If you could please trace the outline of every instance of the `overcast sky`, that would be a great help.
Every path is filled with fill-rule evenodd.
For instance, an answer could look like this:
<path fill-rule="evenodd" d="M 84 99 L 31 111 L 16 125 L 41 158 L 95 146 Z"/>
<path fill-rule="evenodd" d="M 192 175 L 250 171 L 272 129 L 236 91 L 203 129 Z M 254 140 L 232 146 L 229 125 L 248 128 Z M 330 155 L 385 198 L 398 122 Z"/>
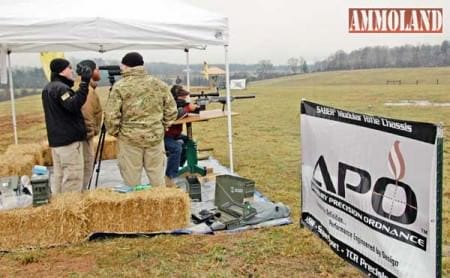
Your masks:
<path fill-rule="evenodd" d="M 441 43 L 445 39 L 450 40 L 450 23 L 448 13 L 450 13 L 450 1 L 446 0 L 369 0 L 222 0 L 182 0 L 198 7 L 222 14 L 229 18 L 230 32 L 230 63 L 255 63 L 263 59 L 268 59 L 275 64 L 286 64 L 289 58 L 302 56 L 310 63 L 324 58 L 336 51 L 341 49 L 347 52 L 366 46 L 384 45 L 389 46 L 396 46 L 409 43 L 413 45 Z M 444 32 L 440 34 L 348 34 L 348 9 L 359 7 L 384 8 L 388 7 L 409 8 L 443 8 L 444 20 Z M 160 62 L 185 63 L 185 57 L 183 51 L 143 51 L 146 62 Z M 191 63 L 201 63 L 206 60 L 211 64 L 224 62 L 223 47 L 211 47 L 206 51 L 191 51 Z M 66 57 L 89 58 L 102 57 L 108 59 L 120 59 L 127 51 L 115 51 L 107 54 L 89 53 L 67 53 Z M 16 55 L 12 56 L 13 64 L 26 65 L 39 65 L 39 59 L 38 54 Z"/>

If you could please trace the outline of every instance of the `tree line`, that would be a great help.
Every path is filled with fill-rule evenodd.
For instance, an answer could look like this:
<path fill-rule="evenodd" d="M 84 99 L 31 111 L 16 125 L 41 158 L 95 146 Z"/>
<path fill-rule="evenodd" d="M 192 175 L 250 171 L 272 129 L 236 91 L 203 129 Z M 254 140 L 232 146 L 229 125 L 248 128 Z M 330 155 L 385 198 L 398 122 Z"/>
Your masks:
<path fill-rule="evenodd" d="M 237 79 L 246 78 L 250 81 L 269 78 L 285 75 L 289 70 L 287 65 L 274 66 L 269 60 L 262 60 L 257 64 L 230 64 L 230 79 Z M 25 93 L 25 88 L 29 91 L 41 90 L 47 83 L 43 70 L 39 67 L 13 67 L 12 73 L 13 75 L 13 83 L 15 90 L 15 94 L 19 91 Z M 186 65 L 166 63 L 146 63 L 145 66 L 148 72 L 160 78 L 169 84 L 172 84 L 174 79 L 178 76 L 185 80 L 185 73 Z M 191 85 L 196 86 L 207 85 L 208 81 L 204 77 L 202 73 L 203 68 L 203 64 L 190 64 L 191 78 Z M 120 65 L 119 61 L 98 59 L 94 59 L 98 65 Z M 107 71 L 101 71 L 102 78 L 98 85 L 102 86 L 110 86 Z M 9 89 L 9 85 L 0 85 L 0 95 Z M 225 69 L 225 64 L 216 64 L 208 66 L 216 66 Z M 78 64 L 78 60 L 71 58 L 72 64 Z M 116 76 L 117 81 L 120 77 Z"/>
<path fill-rule="evenodd" d="M 311 71 L 324 71 L 381 68 L 423 67 L 450 66 L 450 41 L 444 40 L 441 44 L 433 45 L 404 45 L 396 47 L 377 46 L 371 47 L 366 47 L 352 51 L 348 54 L 342 50 L 337 51 L 326 59 L 315 63 L 311 67 Z"/>
<path fill-rule="evenodd" d="M 294 74 L 322 71 L 344 70 L 378 68 L 421 67 L 450 66 L 450 43 L 447 39 L 440 44 L 434 45 L 404 45 L 396 47 L 376 46 L 361 48 L 347 53 L 340 49 L 324 60 L 309 65 L 302 56 L 289 58 L 285 65 L 275 65 L 268 59 L 263 59 L 255 64 L 230 64 L 230 79 L 237 79 L 245 78 L 250 81 L 272 78 Z M 47 81 L 41 67 L 14 67 L 13 72 L 13 78 L 15 93 L 18 97 L 27 95 L 40 93 L 42 88 L 46 85 Z M 186 65 L 166 63 L 146 63 L 146 69 L 152 74 L 164 80 L 171 85 L 178 75 L 184 79 Z M 193 64 L 189 67 L 191 71 L 191 86 L 203 86 L 209 84 L 202 75 L 203 64 Z M 95 60 L 98 65 L 119 65 L 119 61 L 113 60 L 104 60 L 100 58 Z M 0 85 L 0 100 L 8 99 L 8 85 Z M 110 85 L 107 77 L 107 72 L 102 71 L 101 87 Z M 80 61 L 71 57 L 71 63 L 75 64 Z M 224 64 L 214 64 L 224 70 Z"/>

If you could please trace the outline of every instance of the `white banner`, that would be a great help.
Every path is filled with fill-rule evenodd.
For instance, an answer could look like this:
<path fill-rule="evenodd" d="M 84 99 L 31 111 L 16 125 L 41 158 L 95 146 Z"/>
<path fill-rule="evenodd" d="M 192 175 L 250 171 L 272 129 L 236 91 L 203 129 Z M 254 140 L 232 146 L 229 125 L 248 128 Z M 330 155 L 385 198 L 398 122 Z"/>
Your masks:
<path fill-rule="evenodd" d="M 330 245 L 333 251 L 369 275 L 377 277 L 436 277 L 440 272 L 441 254 L 440 250 L 441 228 L 440 204 L 441 200 L 442 176 L 438 175 L 438 171 L 442 171 L 442 157 L 438 151 L 442 146 L 441 129 L 431 124 L 397 120 L 355 113 L 303 101 L 301 105 L 302 177 L 302 211 L 301 222 L 317 234 Z"/>
<path fill-rule="evenodd" d="M 235 90 L 242 90 L 246 88 L 246 79 L 232 79 L 234 80 L 230 80 L 230 89 Z"/>

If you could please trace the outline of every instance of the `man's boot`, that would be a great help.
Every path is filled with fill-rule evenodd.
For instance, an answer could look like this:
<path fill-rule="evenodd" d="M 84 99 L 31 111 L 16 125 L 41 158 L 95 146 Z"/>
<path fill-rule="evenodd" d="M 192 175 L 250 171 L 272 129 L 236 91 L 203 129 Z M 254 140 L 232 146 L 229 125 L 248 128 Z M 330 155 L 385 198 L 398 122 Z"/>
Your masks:
<path fill-rule="evenodd" d="M 165 179 L 166 187 L 172 188 L 176 187 L 176 182 L 175 184 L 174 180 L 167 176 L 165 176 Z"/>

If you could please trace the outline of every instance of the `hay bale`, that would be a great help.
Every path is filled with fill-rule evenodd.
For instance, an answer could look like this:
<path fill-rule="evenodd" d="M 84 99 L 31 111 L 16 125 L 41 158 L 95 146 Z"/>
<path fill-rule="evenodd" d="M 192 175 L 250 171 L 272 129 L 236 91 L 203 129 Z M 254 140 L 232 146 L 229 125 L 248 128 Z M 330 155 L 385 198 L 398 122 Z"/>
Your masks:
<path fill-rule="evenodd" d="M 52 156 L 51 151 L 51 149 L 48 143 L 48 141 L 45 141 L 41 143 L 42 147 L 41 150 L 41 154 L 43 158 L 43 163 L 42 165 L 48 166 L 52 166 L 53 164 Z"/>
<path fill-rule="evenodd" d="M 42 154 L 44 148 L 42 144 L 33 143 L 29 144 L 17 144 L 9 145 L 6 150 L 4 154 L 0 155 L 0 176 L 25 175 L 31 175 L 32 171 L 32 167 L 37 164 L 41 166 L 44 162 L 44 158 Z"/>
<path fill-rule="evenodd" d="M 93 232 L 153 232 L 177 229 L 186 227 L 190 220 L 190 199 L 183 190 L 171 188 L 155 188 L 148 190 L 124 194 L 113 192 L 107 189 L 101 189 L 82 193 L 74 192 L 59 194 L 52 197 L 49 204 L 41 206 L 0 212 L 0 250 L 12 250 L 22 248 L 30 248 L 47 247 L 82 242 Z"/>
<path fill-rule="evenodd" d="M 0 155 L 0 175 L 1 177 L 17 175 L 21 176 L 22 175 L 31 175 L 33 166 L 35 165 L 35 157 L 31 155 L 27 155 L 13 156 L 5 154 Z"/>
<path fill-rule="evenodd" d="M 102 160 L 116 159 L 117 153 L 117 141 L 115 137 L 110 136 L 106 136 L 105 139 L 102 156 Z M 41 145 L 40 151 L 40 155 L 42 158 L 42 165 L 48 166 L 52 166 L 53 164 L 51 150 L 47 141 L 44 141 Z M 97 135 L 94 139 L 95 148 L 97 148 L 99 138 Z"/>
<path fill-rule="evenodd" d="M 92 232 L 150 232 L 163 231 L 177 229 L 186 227 L 189 223 L 190 219 L 190 200 L 187 194 L 183 190 L 172 188 L 155 188 L 148 190 L 123 194 L 104 190 L 100 190 L 92 191 L 87 194 L 85 207 L 87 211 L 86 213 L 89 220 L 89 227 Z"/>
<path fill-rule="evenodd" d="M 115 159 L 117 156 L 117 140 L 116 138 L 112 136 L 106 135 L 105 138 L 105 142 L 103 146 L 102 160 Z M 98 136 L 94 136 L 94 147 L 96 153 L 99 142 L 98 141 Z"/>
<path fill-rule="evenodd" d="M 9 160 L 9 157 L 3 154 L 1 155 L 0 156 L 0 177 L 4 177 L 9 176 L 9 168 L 8 163 L 4 160 Z"/>
<path fill-rule="evenodd" d="M 116 159 L 117 155 L 117 139 L 114 137 L 110 136 L 106 136 L 105 139 L 103 150 L 102 157 L 103 160 Z M 98 142 L 98 139 L 97 141 L 94 142 Z"/>
<path fill-rule="evenodd" d="M 115 137 L 107 135 L 105 138 L 102 155 L 102 160 L 116 159 L 117 155 L 117 140 Z M 97 136 L 95 137 L 94 138 L 95 150 L 97 149 L 99 142 L 99 137 Z"/>
<path fill-rule="evenodd" d="M 81 207 L 82 203 L 79 193 L 67 193 L 51 199 L 51 203 L 47 205 L 34 208 L 33 207 L 2 212 L 0 214 L 0 250 L 10 250 L 22 248 L 32 248 L 56 246 L 71 243 L 76 243 L 85 240 L 89 233 L 87 221 Z"/>
<path fill-rule="evenodd" d="M 42 153 L 43 148 L 43 144 L 32 143 L 30 144 L 17 144 L 9 145 L 6 150 L 5 155 L 7 155 L 12 157 L 16 157 L 26 155 L 30 155 L 34 157 L 34 164 L 41 165 L 43 164 L 44 160 Z"/>

